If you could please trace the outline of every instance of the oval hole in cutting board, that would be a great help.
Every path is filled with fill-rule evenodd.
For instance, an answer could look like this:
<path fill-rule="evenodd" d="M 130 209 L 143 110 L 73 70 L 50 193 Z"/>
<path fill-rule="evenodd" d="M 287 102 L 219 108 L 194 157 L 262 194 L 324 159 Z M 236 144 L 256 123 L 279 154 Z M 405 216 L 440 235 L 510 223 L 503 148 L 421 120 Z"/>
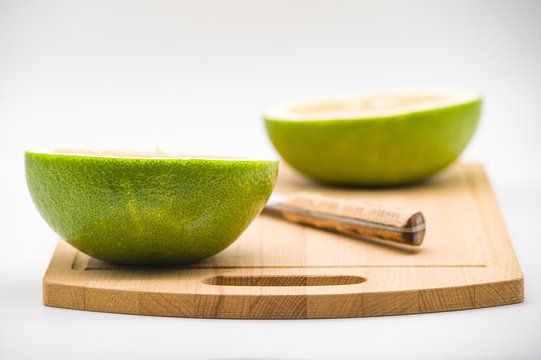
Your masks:
<path fill-rule="evenodd" d="M 367 280 L 363 277 L 347 275 L 325 276 L 308 275 L 304 276 L 216 276 L 204 279 L 202 282 L 207 285 L 226 286 L 256 286 L 260 287 L 271 286 L 325 286 L 348 285 L 360 284 Z"/>

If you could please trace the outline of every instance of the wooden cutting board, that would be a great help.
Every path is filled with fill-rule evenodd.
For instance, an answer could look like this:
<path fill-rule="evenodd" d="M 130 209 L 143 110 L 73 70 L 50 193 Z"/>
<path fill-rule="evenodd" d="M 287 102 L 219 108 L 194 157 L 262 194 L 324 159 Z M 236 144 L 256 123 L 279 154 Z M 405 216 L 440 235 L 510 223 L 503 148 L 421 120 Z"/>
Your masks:
<path fill-rule="evenodd" d="M 76 250 L 64 241 L 60 241 L 43 280 L 44 305 L 66 308 L 106 312 L 183 317 L 268 319 L 354 317 L 419 313 L 476 308 L 515 303 L 523 300 L 523 277 L 495 199 L 482 167 L 477 164 L 458 164 L 427 182 L 413 186 L 389 189 L 325 188 L 282 166 L 276 191 L 284 194 L 307 189 L 330 195 L 361 199 L 376 203 L 421 209 L 428 225 L 423 246 L 415 248 L 358 239 L 287 222 L 273 214 L 262 213 L 234 244 L 218 255 L 189 266 L 164 268 L 141 268 L 112 265 L 92 258 Z"/>

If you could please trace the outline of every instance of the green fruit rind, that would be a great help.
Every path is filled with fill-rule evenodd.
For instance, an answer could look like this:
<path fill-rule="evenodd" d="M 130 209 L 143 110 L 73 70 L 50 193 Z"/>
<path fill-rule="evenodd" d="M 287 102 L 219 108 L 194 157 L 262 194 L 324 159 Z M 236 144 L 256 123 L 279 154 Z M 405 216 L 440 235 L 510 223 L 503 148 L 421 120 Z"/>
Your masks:
<path fill-rule="evenodd" d="M 384 186 L 410 183 L 429 177 L 451 164 L 465 148 L 474 134 L 481 112 L 482 98 L 479 94 L 462 103 L 432 109 L 393 115 L 353 119 L 327 120 L 297 120 L 273 118 L 265 114 L 263 116 L 268 134 L 273 144 L 283 159 L 294 168 L 308 176 L 325 183 L 348 185 L 375 186 Z"/>
<path fill-rule="evenodd" d="M 278 172 L 278 161 L 257 161 L 202 159 L 155 159 L 88 156 L 33 152 L 27 151 L 25 155 L 26 175 L 28 186 L 33 200 L 39 211 L 48 224 L 69 243 L 82 252 L 101 260 L 124 264 L 155 265 L 182 264 L 202 259 L 220 252 L 237 239 L 264 207 L 274 187 Z"/>

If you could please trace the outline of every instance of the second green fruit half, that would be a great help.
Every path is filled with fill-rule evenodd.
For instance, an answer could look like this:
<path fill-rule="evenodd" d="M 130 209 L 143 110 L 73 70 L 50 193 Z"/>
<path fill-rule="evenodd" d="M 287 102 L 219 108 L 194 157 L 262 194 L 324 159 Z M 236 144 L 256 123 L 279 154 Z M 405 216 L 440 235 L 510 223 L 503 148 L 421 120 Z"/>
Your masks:
<path fill-rule="evenodd" d="M 467 91 L 443 92 L 404 93 L 331 98 L 282 104 L 268 109 L 263 116 L 268 134 L 274 146 L 285 161 L 301 173 L 320 181 L 333 184 L 372 186 L 386 186 L 415 182 L 435 174 L 453 162 L 465 148 L 473 135 L 480 116 L 482 99 L 479 93 Z"/>

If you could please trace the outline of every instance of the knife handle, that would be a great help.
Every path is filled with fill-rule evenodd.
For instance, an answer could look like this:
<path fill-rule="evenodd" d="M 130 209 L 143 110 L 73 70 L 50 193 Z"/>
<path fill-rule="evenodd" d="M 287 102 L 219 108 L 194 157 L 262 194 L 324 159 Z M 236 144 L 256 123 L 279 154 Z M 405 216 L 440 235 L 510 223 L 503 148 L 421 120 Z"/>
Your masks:
<path fill-rule="evenodd" d="M 388 241 L 415 246 L 421 245 L 425 232 L 425 221 L 422 212 L 396 207 L 383 207 L 355 200 L 328 196 L 310 192 L 300 192 L 287 195 L 281 206 L 274 207 L 289 221 L 310 225 L 315 227 L 370 239 L 374 239 Z"/>

